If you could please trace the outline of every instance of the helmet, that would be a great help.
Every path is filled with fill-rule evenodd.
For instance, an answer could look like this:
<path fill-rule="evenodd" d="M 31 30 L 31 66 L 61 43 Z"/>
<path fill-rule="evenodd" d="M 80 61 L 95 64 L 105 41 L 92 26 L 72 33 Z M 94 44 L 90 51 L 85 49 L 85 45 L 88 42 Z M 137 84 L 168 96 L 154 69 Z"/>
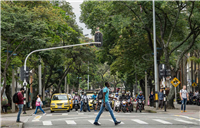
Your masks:
<path fill-rule="evenodd" d="M 129 94 L 129 92 L 126 92 L 126 94 Z"/>
<path fill-rule="evenodd" d="M 76 95 L 79 93 L 75 92 L 75 96 Z"/>
<path fill-rule="evenodd" d="M 93 93 L 96 94 L 96 92 Z"/>
<path fill-rule="evenodd" d="M 118 95 L 117 91 L 116 94 L 117 95 Z"/>
<path fill-rule="evenodd" d="M 86 94 L 86 92 L 83 93 Z"/>
<path fill-rule="evenodd" d="M 139 94 L 142 94 L 142 91 L 140 91 Z"/>

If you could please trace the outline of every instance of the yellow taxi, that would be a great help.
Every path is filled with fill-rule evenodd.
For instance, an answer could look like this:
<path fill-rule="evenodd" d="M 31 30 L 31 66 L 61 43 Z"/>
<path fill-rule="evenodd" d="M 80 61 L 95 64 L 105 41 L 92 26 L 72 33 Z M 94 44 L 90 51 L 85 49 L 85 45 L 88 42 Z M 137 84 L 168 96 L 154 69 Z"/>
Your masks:
<path fill-rule="evenodd" d="M 70 110 L 69 99 L 67 95 L 63 93 L 58 93 L 53 95 L 51 100 L 50 111 L 51 113 L 55 111 L 60 111 L 67 110 L 69 113 Z"/>
<path fill-rule="evenodd" d="M 70 110 L 74 109 L 73 108 L 73 96 L 71 94 L 67 94 L 69 99 Z"/>

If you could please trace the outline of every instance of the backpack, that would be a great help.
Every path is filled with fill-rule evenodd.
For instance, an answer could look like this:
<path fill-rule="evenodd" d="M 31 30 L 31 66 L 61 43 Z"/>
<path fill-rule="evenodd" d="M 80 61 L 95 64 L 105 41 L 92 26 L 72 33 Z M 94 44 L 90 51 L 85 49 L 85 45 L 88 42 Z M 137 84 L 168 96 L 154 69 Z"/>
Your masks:
<path fill-rule="evenodd" d="M 18 93 L 15 93 L 13 96 L 13 101 L 14 103 L 18 103 L 19 101 L 18 97 Z"/>
<path fill-rule="evenodd" d="M 103 99 L 103 89 L 101 89 L 98 94 L 98 99 Z M 107 94 L 107 91 L 106 92 Z"/>

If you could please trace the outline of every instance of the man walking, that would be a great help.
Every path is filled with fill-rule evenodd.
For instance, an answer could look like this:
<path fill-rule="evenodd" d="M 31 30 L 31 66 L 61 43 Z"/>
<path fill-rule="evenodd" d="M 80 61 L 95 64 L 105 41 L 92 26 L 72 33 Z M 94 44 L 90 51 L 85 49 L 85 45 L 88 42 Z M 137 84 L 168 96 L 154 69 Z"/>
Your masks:
<path fill-rule="evenodd" d="M 23 103 L 25 99 L 23 96 L 24 90 L 24 88 L 21 88 L 17 95 L 18 97 L 18 104 L 17 102 L 19 110 L 18 112 L 17 121 L 15 122 L 21 122 L 20 119 L 20 115 L 22 111 L 23 107 Z"/>
<path fill-rule="evenodd" d="M 180 90 L 180 97 L 182 102 L 181 107 L 181 112 L 183 112 L 183 106 L 184 108 L 184 112 L 186 112 L 186 104 L 188 99 L 189 101 L 189 96 L 187 90 L 186 91 L 186 87 L 184 84 L 183 89 Z"/>
<path fill-rule="evenodd" d="M 159 106 L 161 110 L 163 107 L 163 101 L 164 95 L 162 89 L 160 89 L 160 92 L 158 94 L 159 102 Z"/>
<path fill-rule="evenodd" d="M 110 97 L 109 96 L 109 86 L 110 86 L 108 82 L 106 82 L 105 85 L 107 87 L 104 87 L 103 92 L 103 98 L 102 103 L 104 104 L 102 104 L 99 112 L 95 120 L 94 125 L 100 125 L 98 122 L 99 119 L 105 108 L 105 105 L 109 111 L 112 118 L 116 126 L 117 125 L 121 123 L 121 121 L 117 121 L 115 117 L 114 116 L 112 109 L 109 103 L 109 98 L 112 98 Z"/>

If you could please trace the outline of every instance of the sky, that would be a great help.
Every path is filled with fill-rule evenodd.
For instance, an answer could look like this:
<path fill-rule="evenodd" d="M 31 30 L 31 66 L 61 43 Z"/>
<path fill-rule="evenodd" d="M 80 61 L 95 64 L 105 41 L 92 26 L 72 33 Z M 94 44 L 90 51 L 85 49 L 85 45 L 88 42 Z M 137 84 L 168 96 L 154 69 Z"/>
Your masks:
<path fill-rule="evenodd" d="M 70 3 L 73 8 L 73 12 L 75 13 L 76 17 L 76 21 L 78 25 L 82 28 L 83 28 L 83 34 L 86 35 L 84 34 L 89 34 L 89 37 L 92 38 L 92 34 L 91 36 L 90 32 L 91 34 L 91 30 L 86 28 L 84 23 L 81 23 L 79 20 L 79 18 L 81 14 L 80 4 L 84 1 L 82 0 L 66 0 L 67 2 L 71 2 Z"/>

